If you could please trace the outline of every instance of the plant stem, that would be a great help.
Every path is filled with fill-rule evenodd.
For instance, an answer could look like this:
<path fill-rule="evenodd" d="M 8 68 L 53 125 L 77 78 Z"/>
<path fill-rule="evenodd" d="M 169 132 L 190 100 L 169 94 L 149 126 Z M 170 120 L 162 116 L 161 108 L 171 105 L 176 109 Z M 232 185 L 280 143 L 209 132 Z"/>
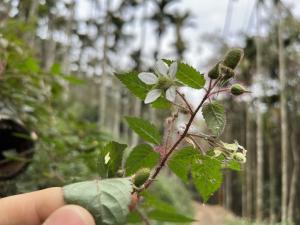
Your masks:
<path fill-rule="evenodd" d="M 165 156 L 166 152 L 167 147 L 168 149 L 169 140 L 171 135 L 171 131 L 173 128 L 174 122 L 178 116 L 178 111 L 177 113 L 172 115 L 172 120 L 171 120 L 168 128 L 167 135 L 164 147 L 164 151 L 163 153 Z"/>
<path fill-rule="evenodd" d="M 148 219 L 144 213 L 142 212 L 137 208 L 135 209 L 137 213 L 140 217 L 144 223 L 146 225 L 151 225 Z"/>
<path fill-rule="evenodd" d="M 189 111 L 192 115 L 193 111 L 192 108 L 188 102 L 183 94 L 182 94 L 177 90 L 176 89 L 176 93 L 180 96 L 187 106 L 189 110 Z"/>
<path fill-rule="evenodd" d="M 222 92 L 226 92 L 230 89 L 227 88 L 223 88 L 225 89 L 220 89 L 216 91 L 210 93 L 209 97 L 215 94 L 218 94 Z"/>
<path fill-rule="evenodd" d="M 177 140 L 172 146 L 165 156 L 164 156 L 152 175 L 146 182 L 144 186 L 144 189 L 147 189 L 152 183 L 165 165 L 170 156 L 181 142 L 187 135 L 188 133 L 188 131 L 193 122 L 196 115 L 205 102 L 208 98 L 211 92 L 218 82 L 218 80 L 211 86 L 210 86 L 203 98 L 194 112 L 192 113 L 190 118 L 187 124 L 185 129 L 178 139 Z"/>
<path fill-rule="evenodd" d="M 181 109 L 185 111 L 187 110 L 185 107 L 176 103 L 172 102 L 171 105 L 172 103 L 175 107 L 176 106 Z"/>

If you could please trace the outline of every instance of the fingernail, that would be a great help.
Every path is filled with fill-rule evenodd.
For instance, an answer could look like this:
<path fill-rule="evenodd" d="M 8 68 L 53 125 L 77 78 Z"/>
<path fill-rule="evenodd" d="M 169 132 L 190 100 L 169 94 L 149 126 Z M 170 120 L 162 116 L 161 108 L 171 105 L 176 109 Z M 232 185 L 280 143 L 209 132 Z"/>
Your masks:
<path fill-rule="evenodd" d="M 93 218 L 89 212 L 83 208 L 79 206 L 73 205 L 69 205 L 62 207 L 51 214 L 44 223 L 43 225 L 95 225 L 94 219 Z"/>

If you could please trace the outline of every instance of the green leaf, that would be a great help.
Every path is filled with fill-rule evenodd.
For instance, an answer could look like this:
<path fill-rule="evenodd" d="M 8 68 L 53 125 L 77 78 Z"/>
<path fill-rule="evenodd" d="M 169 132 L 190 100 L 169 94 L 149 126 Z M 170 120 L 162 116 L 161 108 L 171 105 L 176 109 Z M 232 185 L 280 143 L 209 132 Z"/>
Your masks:
<path fill-rule="evenodd" d="M 136 146 L 130 153 L 126 161 L 126 175 L 130 175 L 142 168 L 153 168 L 157 163 L 159 159 L 159 154 L 152 149 L 152 147 L 146 144 L 143 144 Z"/>
<path fill-rule="evenodd" d="M 158 98 L 155 102 L 154 102 L 150 105 L 154 108 L 161 109 L 168 109 L 173 105 L 170 102 L 163 97 Z"/>
<path fill-rule="evenodd" d="M 177 152 L 174 153 L 168 162 L 168 165 L 171 170 L 180 178 L 185 182 L 188 182 L 188 175 L 191 168 L 192 161 L 199 156 L 199 152 L 195 149 L 194 148 L 189 146 L 177 151 Z"/>
<path fill-rule="evenodd" d="M 37 73 L 40 71 L 39 63 L 38 63 L 36 59 L 32 58 L 27 58 L 24 65 L 25 69 L 30 72 Z"/>
<path fill-rule="evenodd" d="M 131 92 L 136 96 L 142 100 L 144 100 L 147 94 L 153 87 L 153 85 L 147 85 L 141 81 L 138 77 L 138 73 L 134 71 L 135 72 L 131 72 L 122 74 L 117 74 L 116 76 L 127 88 Z M 154 108 L 161 109 L 168 109 L 173 105 L 168 101 L 162 96 L 150 105 Z"/>
<path fill-rule="evenodd" d="M 160 199 L 155 196 L 151 195 L 150 193 L 144 192 L 143 194 L 143 198 L 144 196 L 146 206 L 150 206 L 150 208 L 157 210 L 168 212 L 173 212 L 173 213 L 177 211 L 173 206 L 166 202 Z"/>
<path fill-rule="evenodd" d="M 121 168 L 123 153 L 127 146 L 126 144 L 122 144 L 112 141 L 107 144 L 101 149 L 100 148 L 99 165 L 99 173 L 101 177 L 101 178 L 114 177 L 117 171 Z"/>
<path fill-rule="evenodd" d="M 191 66 L 185 63 L 180 62 L 179 64 L 178 62 L 178 69 L 176 74 L 176 78 L 183 83 L 191 88 L 200 89 L 204 87 L 205 81 L 203 74 L 202 74 L 194 68 Z M 174 61 L 165 59 L 164 61 L 169 65 Z"/>
<path fill-rule="evenodd" d="M 133 130 L 140 136 L 145 140 L 150 142 L 154 144 L 158 144 L 161 142 L 161 138 L 159 132 L 154 125 L 147 121 L 140 118 L 134 117 L 125 117 L 125 119 L 131 129 Z"/>
<path fill-rule="evenodd" d="M 231 160 L 231 161 L 225 164 L 225 168 L 226 168 L 237 171 L 241 171 L 241 164 L 238 162 L 234 160 Z"/>
<path fill-rule="evenodd" d="M 138 73 L 134 71 L 135 72 L 131 72 L 122 74 L 116 74 L 116 76 L 132 93 L 139 98 L 143 100 L 144 100 L 147 94 L 151 88 L 152 87 L 148 86 L 144 83 L 138 78 Z"/>
<path fill-rule="evenodd" d="M 198 159 L 193 161 L 192 166 L 192 178 L 194 183 L 204 202 L 206 202 L 213 193 L 221 186 L 222 180 L 221 163 L 219 160 L 212 158 L 208 156 L 202 156 Z"/>
<path fill-rule="evenodd" d="M 148 213 L 148 217 L 153 220 L 168 222 L 179 223 L 185 223 L 194 222 L 195 220 L 191 218 L 184 216 L 184 215 L 172 212 L 168 212 L 159 210 L 154 210 Z"/>
<path fill-rule="evenodd" d="M 134 211 L 132 212 L 130 212 L 127 219 L 127 223 L 137 223 L 141 224 L 142 222 L 142 220 L 139 214 L 137 213 L 139 212 Z"/>
<path fill-rule="evenodd" d="M 226 121 L 225 110 L 221 104 L 217 102 L 211 102 L 213 103 L 208 103 L 204 105 L 202 110 L 203 116 L 208 127 L 215 135 L 220 136 L 223 131 L 225 127 Z"/>
<path fill-rule="evenodd" d="M 89 211 L 93 216 L 95 220 L 97 225 L 121 225 L 126 223 L 128 213 L 130 212 L 128 207 L 131 201 L 131 194 L 133 190 L 132 184 L 129 178 L 112 178 L 114 179 L 109 179 L 89 181 L 81 182 L 68 185 L 63 187 L 64 199 L 67 204 L 74 204 L 79 205 L 83 207 Z"/>
<path fill-rule="evenodd" d="M 189 222 L 187 223 L 194 221 L 193 219 L 179 213 L 177 211 L 170 203 L 163 200 L 154 196 L 147 192 L 143 192 L 143 196 L 145 200 L 145 208 L 149 210 L 150 208 L 150 212 L 147 214 L 149 218 L 155 220 L 169 222 L 182 223 Z"/>

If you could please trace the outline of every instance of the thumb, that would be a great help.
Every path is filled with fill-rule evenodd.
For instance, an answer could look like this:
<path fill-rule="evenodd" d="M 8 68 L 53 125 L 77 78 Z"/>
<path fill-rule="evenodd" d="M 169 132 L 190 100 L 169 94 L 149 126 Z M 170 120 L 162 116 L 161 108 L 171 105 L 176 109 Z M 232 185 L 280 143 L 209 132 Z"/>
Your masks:
<path fill-rule="evenodd" d="M 93 218 L 91 214 L 85 209 L 79 206 L 75 205 L 67 205 L 58 209 L 51 214 L 46 220 L 43 224 L 44 225 L 95 225 L 95 223 Z"/>

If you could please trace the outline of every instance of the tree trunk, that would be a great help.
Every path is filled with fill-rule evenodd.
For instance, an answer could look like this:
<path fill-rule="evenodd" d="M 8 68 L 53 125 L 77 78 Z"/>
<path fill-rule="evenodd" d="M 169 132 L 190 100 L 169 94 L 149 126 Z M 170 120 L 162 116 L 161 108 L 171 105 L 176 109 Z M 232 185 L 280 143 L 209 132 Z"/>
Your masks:
<path fill-rule="evenodd" d="M 288 209 L 287 220 L 290 224 L 294 224 L 294 212 L 296 205 L 295 203 L 297 198 L 297 191 L 298 181 L 300 170 L 299 166 L 300 162 L 300 158 L 298 144 L 298 130 L 296 125 L 298 120 L 297 119 L 297 115 L 295 115 L 297 112 L 297 105 L 295 100 L 293 106 L 294 106 L 293 115 L 293 120 L 295 123 L 295 125 L 292 130 L 292 148 L 293 168 L 291 182 L 290 187 L 290 191 Z"/>
<path fill-rule="evenodd" d="M 117 139 L 119 139 L 120 135 L 120 130 L 121 114 L 121 100 L 120 91 L 121 91 L 119 87 L 115 84 L 116 87 L 114 93 L 114 106 L 115 106 L 113 110 L 114 115 L 113 122 L 114 137 Z"/>
<path fill-rule="evenodd" d="M 41 42 L 42 46 L 42 55 L 43 61 L 42 59 L 43 64 L 43 68 L 48 72 L 50 71 L 52 66 L 55 61 L 55 57 L 56 43 L 53 39 L 52 36 L 52 34 L 50 34 L 50 38 L 46 40 L 42 40 Z"/>
<path fill-rule="evenodd" d="M 141 103 L 140 99 L 136 98 L 134 100 L 134 116 L 139 117 L 141 114 Z M 132 136 L 132 143 L 133 145 L 137 145 L 139 140 L 139 136 L 135 133 L 133 133 Z"/>
<path fill-rule="evenodd" d="M 259 109 L 258 109 L 256 121 L 257 125 L 257 133 L 256 137 L 257 145 L 257 169 L 256 196 L 256 219 L 260 221 L 263 219 L 263 166 L 264 162 L 263 157 L 263 116 Z"/>
<path fill-rule="evenodd" d="M 247 164 L 243 164 L 242 166 L 242 170 L 240 175 L 242 184 L 242 217 L 246 217 L 247 215 L 247 168 Z M 240 129 L 240 135 L 241 135 L 240 139 L 241 145 L 245 146 L 246 148 L 247 140 L 247 128 L 246 126 L 242 126 Z M 240 115 L 241 117 L 240 124 L 245 124 L 245 123 L 247 119 L 247 104 L 243 104 L 241 108 L 242 109 Z"/>
<path fill-rule="evenodd" d="M 63 47 L 62 66 L 62 72 L 66 74 L 69 74 L 70 72 L 70 52 L 71 46 L 72 30 L 72 26 L 74 22 L 75 14 L 75 10 L 76 4 L 74 1 L 74 0 L 71 2 L 75 4 L 74 5 L 70 10 L 70 15 L 68 18 L 65 31 L 66 36 L 67 40 L 67 45 L 66 43 Z"/>
<path fill-rule="evenodd" d="M 231 210 L 232 204 L 232 171 L 228 170 L 226 171 L 225 172 L 225 208 Z"/>
<path fill-rule="evenodd" d="M 257 103 L 256 110 L 256 114 L 257 132 L 256 136 L 257 158 L 257 175 L 256 180 L 257 178 L 256 187 L 256 219 L 260 221 L 263 219 L 263 162 L 264 164 L 263 157 L 263 115 L 261 111 L 261 101 L 259 98 Z M 259 17 L 260 1 L 258 1 L 257 4 L 257 19 L 256 23 L 257 28 L 256 45 L 256 74 L 258 78 L 258 82 L 263 82 L 262 79 L 262 74 L 261 53 L 261 49 L 260 26 L 260 22 L 261 22 Z"/>
<path fill-rule="evenodd" d="M 102 71 L 101 82 L 99 87 L 100 91 L 99 92 L 100 94 L 99 99 L 100 101 L 98 105 L 99 109 L 98 110 L 98 125 L 99 129 L 104 126 L 105 126 L 106 114 L 106 107 L 107 101 L 106 103 L 107 97 L 107 82 L 108 76 L 107 71 L 108 61 L 107 57 L 108 51 L 108 26 L 109 22 L 108 20 L 108 16 L 110 5 L 111 0 L 107 0 L 105 1 L 106 9 L 105 7 L 106 12 L 104 24 L 103 43 L 103 54 L 101 63 Z"/>
<path fill-rule="evenodd" d="M 130 115 L 130 110 L 129 106 L 130 102 L 130 97 L 127 91 L 125 92 L 124 90 L 125 94 L 124 92 L 124 97 L 122 98 L 122 102 L 123 108 L 122 106 L 123 114 L 124 115 Z M 123 123 L 123 135 L 122 133 L 123 138 L 126 143 L 130 144 L 129 141 L 129 131 L 130 133 L 128 125 L 125 123 Z"/>
<path fill-rule="evenodd" d="M 37 13 L 38 4 L 39 4 L 38 0 L 31 0 L 28 15 L 26 19 L 25 18 L 26 23 L 29 23 L 33 24 L 35 22 Z M 35 32 L 29 32 L 26 34 L 28 41 L 28 45 L 29 43 L 30 48 L 34 49 L 35 43 L 35 39 L 36 35 Z"/>
<path fill-rule="evenodd" d="M 37 0 L 31 0 L 29 9 L 28 16 L 26 19 L 26 22 L 34 22 L 36 15 L 37 10 L 39 3 L 39 1 Z"/>
<path fill-rule="evenodd" d="M 275 149 L 275 145 L 274 141 L 272 137 L 275 137 L 271 134 L 273 134 L 271 130 L 269 130 L 268 140 L 269 154 L 269 175 L 270 179 L 269 184 L 270 190 L 269 197 L 270 199 L 269 216 L 270 225 L 271 225 L 275 224 L 276 220 L 276 180 L 275 161 L 276 160 L 275 157 L 276 152 Z"/>
<path fill-rule="evenodd" d="M 282 222 L 286 221 L 287 217 L 288 193 L 288 132 L 287 128 L 288 124 L 287 119 L 287 109 L 286 86 L 285 63 L 284 46 L 282 34 L 283 30 L 282 20 L 283 19 L 279 18 L 278 33 L 278 43 L 279 65 L 280 91 L 280 102 L 281 124 L 281 164 L 282 164 L 281 168 L 282 172 L 281 177 L 282 182 L 281 197 L 281 220 Z M 280 15 L 281 9 L 281 4 L 279 0 L 277 7 Z"/>
<path fill-rule="evenodd" d="M 252 145 L 253 141 L 253 136 L 251 122 L 252 124 L 251 112 L 247 111 L 246 122 L 246 130 L 247 128 L 246 135 L 246 144 L 247 154 L 246 173 L 246 191 L 247 189 L 246 195 L 247 213 L 246 213 L 248 218 L 252 218 L 253 206 L 253 200 L 252 202 L 253 196 L 253 183 L 252 179 L 253 175 L 253 171 L 254 167 L 253 168 L 251 164 L 254 158 L 253 155 L 253 151 L 254 149 Z"/>
<path fill-rule="evenodd" d="M 224 207 L 229 210 L 233 209 L 232 208 L 232 185 L 232 171 L 228 170 L 226 170 L 224 174 L 224 188 L 225 198 Z M 234 120 L 231 114 L 231 116 L 228 117 L 228 121 L 231 121 L 228 123 L 227 130 L 227 131 L 224 136 L 225 141 L 229 143 L 231 141 L 234 131 Z"/>

